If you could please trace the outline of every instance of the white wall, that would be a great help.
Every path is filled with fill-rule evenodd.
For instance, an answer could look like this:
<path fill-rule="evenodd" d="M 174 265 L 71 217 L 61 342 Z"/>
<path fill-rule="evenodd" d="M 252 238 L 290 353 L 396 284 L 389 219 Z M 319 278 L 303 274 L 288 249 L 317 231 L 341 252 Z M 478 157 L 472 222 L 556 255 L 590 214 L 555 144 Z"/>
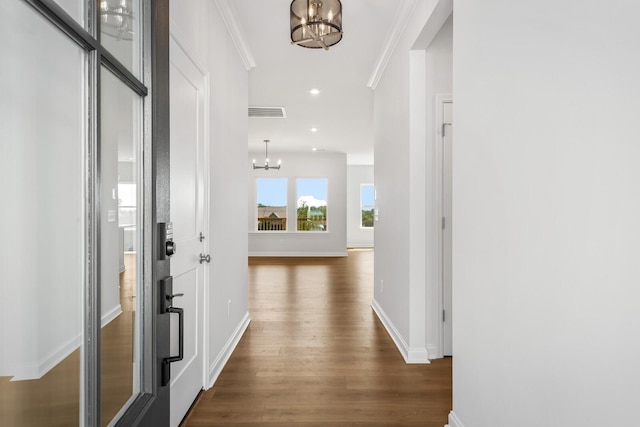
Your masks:
<path fill-rule="evenodd" d="M 425 116 L 412 117 L 410 108 L 413 103 L 425 102 L 426 95 L 424 77 L 425 58 L 411 54 L 411 49 L 433 10 L 433 1 L 417 1 L 415 10 L 411 11 L 409 20 L 374 92 L 374 140 L 375 178 L 379 219 L 375 224 L 375 285 L 373 306 L 392 336 L 406 360 L 412 362 L 428 362 L 425 326 L 425 298 L 426 208 L 425 197 L 426 179 Z M 421 68 L 419 87 L 412 87 L 413 77 L 412 63 Z"/>
<path fill-rule="evenodd" d="M 638 53 L 640 3 L 622 0 L 577 2 L 565 0 L 527 2 L 455 0 L 454 52 L 455 125 L 454 142 L 454 300 L 454 410 L 460 425 L 475 427 L 604 426 L 638 425 L 640 394 L 640 317 L 637 304 L 640 299 L 640 167 L 640 121 L 640 57 Z"/>
<path fill-rule="evenodd" d="M 345 256 L 347 243 L 346 206 L 347 193 L 346 188 L 347 176 L 346 155 L 342 153 L 279 153 L 275 150 L 269 152 L 272 163 L 277 159 L 283 160 L 281 170 L 253 170 L 251 162 L 255 157 L 259 165 L 264 159 L 264 152 L 249 153 L 249 158 L 245 157 L 245 164 L 248 172 L 244 181 L 249 183 L 248 198 L 244 201 L 248 207 L 248 221 L 244 232 L 249 231 L 249 254 L 253 256 Z M 257 177 L 286 177 L 288 182 L 288 218 L 296 218 L 296 178 L 327 178 L 327 232 L 295 232 L 295 222 L 288 221 L 288 230 L 283 232 L 256 232 L 256 181 Z"/>
<path fill-rule="evenodd" d="M 210 235 L 207 239 L 212 260 L 210 267 L 208 289 L 209 330 L 208 341 L 208 382 L 215 380 L 231 349 L 248 321 L 247 270 L 247 236 L 246 227 L 247 205 L 247 183 L 245 169 L 247 154 L 248 73 L 230 37 L 215 2 L 200 0 L 188 2 L 171 2 L 172 31 L 199 60 L 210 74 L 210 103 L 209 107 L 210 131 L 210 162 L 211 166 L 210 187 Z"/>
<path fill-rule="evenodd" d="M 371 165 L 347 165 L 347 203 L 346 207 L 347 211 L 347 247 L 373 247 L 374 243 L 374 228 L 361 228 L 361 219 L 362 219 L 360 202 L 361 198 L 361 184 L 374 184 L 374 167 Z"/>
<path fill-rule="evenodd" d="M 0 317 L 0 376 L 15 376 L 19 379 L 38 378 L 79 346 L 82 328 L 83 272 L 85 250 L 83 246 L 84 214 L 83 199 L 84 117 L 83 51 L 43 19 L 25 2 L 2 2 L 0 11 L 8 20 L 0 29 L 1 51 L 11 66 L 0 67 L 0 124 L 2 130 L 0 164 L 1 191 L 0 232 L 6 243 L 0 246 L 0 291 L 3 301 Z M 25 52 L 38 52 L 38 55 L 25 55 Z"/>

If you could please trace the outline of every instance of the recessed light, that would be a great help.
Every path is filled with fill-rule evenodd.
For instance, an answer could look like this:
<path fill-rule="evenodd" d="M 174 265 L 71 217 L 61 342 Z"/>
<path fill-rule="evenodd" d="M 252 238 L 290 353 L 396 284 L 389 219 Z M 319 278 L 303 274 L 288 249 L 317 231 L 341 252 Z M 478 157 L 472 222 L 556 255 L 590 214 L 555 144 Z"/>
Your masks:
<path fill-rule="evenodd" d="M 311 95 L 317 95 L 321 92 L 316 88 L 314 88 L 309 91 Z"/>
<path fill-rule="evenodd" d="M 317 132 L 318 130 L 318 129 L 314 127 L 309 130 L 312 132 Z"/>

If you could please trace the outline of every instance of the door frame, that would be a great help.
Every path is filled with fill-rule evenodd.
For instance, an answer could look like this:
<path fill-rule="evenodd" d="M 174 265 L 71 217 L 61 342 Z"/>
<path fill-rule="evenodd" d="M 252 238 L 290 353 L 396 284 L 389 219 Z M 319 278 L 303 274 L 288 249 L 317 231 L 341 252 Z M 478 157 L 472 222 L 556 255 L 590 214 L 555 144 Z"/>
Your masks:
<path fill-rule="evenodd" d="M 91 427 L 100 425 L 101 390 L 101 360 L 100 265 L 99 229 L 100 219 L 100 198 L 99 165 L 100 67 L 105 66 L 134 92 L 143 97 L 144 120 L 144 174 L 143 178 L 144 196 L 144 283 L 142 365 L 141 391 L 116 424 L 124 426 L 160 426 L 168 424 L 170 387 L 161 385 L 162 360 L 169 356 L 169 314 L 161 314 L 160 309 L 162 296 L 158 284 L 160 279 L 169 276 L 169 259 L 161 255 L 165 243 L 159 241 L 158 223 L 169 221 L 169 0 L 142 0 L 144 74 L 141 81 L 100 44 L 99 24 L 100 20 L 97 4 L 94 0 L 84 0 L 86 26 L 81 25 L 53 0 L 22 0 L 87 52 L 85 76 L 86 90 L 86 113 L 85 207 L 86 211 L 85 244 L 87 252 L 85 263 L 83 348 L 81 355 L 80 424 Z"/>
<path fill-rule="evenodd" d="M 203 81 L 203 156 L 203 192 L 202 196 L 203 212 L 203 232 L 205 236 L 203 248 L 203 253 L 210 254 L 210 243 L 211 231 L 209 209 L 210 211 L 210 188 L 211 184 L 210 149 L 210 73 L 199 59 L 195 49 L 191 49 L 187 43 L 188 39 L 174 21 L 170 19 L 169 45 L 175 44 L 195 67 L 202 77 Z M 203 389 L 209 388 L 208 379 L 210 303 L 208 303 L 210 296 L 211 264 L 202 264 L 209 267 L 203 269 L 203 283 L 202 296 L 203 324 L 199 326 L 200 333 L 198 338 L 202 343 L 201 385 Z"/>
<path fill-rule="evenodd" d="M 435 124 L 435 141 L 434 182 L 435 204 L 437 211 L 437 218 L 440 219 L 437 236 L 437 245 L 439 250 L 433 252 L 436 259 L 435 265 L 438 279 L 439 289 L 437 300 L 438 313 L 445 313 L 444 294 L 445 296 L 444 269 L 444 255 L 445 247 L 444 243 L 445 233 L 445 229 L 440 221 L 445 218 L 444 199 L 444 175 L 447 171 L 444 170 L 444 152 L 443 148 L 444 140 L 443 127 L 445 123 L 443 111 L 444 104 L 449 103 L 453 103 L 453 96 L 450 94 L 437 94 L 435 97 L 435 113 L 436 117 Z M 438 339 L 439 347 L 438 353 L 439 357 L 444 357 L 445 328 L 444 317 L 441 317 L 442 321 L 440 322 Z M 451 230 L 451 218 L 446 218 L 447 230 Z M 450 169 L 449 173 L 453 173 Z M 452 316 L 451 312 L 448 316 Z"/>

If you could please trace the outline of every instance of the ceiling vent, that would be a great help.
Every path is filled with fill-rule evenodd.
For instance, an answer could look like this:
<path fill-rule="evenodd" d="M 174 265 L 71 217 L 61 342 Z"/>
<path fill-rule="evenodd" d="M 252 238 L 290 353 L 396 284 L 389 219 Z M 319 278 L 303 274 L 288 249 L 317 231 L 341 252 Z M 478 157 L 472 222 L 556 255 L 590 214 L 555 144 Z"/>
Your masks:
<path fill-rule="evenodd" d="M 248 107 L 248 118 L 286 118 L 286 113 L 284 107 Z"/>

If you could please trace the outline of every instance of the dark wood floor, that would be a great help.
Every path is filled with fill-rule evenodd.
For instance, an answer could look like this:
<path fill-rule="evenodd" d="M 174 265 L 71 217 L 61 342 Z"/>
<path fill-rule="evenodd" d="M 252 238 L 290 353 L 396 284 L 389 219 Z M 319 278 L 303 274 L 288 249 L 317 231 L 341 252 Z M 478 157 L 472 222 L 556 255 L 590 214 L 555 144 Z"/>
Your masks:
<path fill-rule="evenodd" d="M 407 365 L 370 307 L 373 288 L 373 251 L 349 251 L 348 258 L 254 258 L 249 261 L 249 306 L 252 322 L 214 386 L 202 394 L 184 424 L 189 427 L 208 426 L 250 426 L 258 424 L 277 426 L 295 425 L 314 426 L 341 425 L 357 426 L 388 425 L 399 426 L 444 427 L 451 407 L 451 359 L 434 360 L 431 365 Z"/>

